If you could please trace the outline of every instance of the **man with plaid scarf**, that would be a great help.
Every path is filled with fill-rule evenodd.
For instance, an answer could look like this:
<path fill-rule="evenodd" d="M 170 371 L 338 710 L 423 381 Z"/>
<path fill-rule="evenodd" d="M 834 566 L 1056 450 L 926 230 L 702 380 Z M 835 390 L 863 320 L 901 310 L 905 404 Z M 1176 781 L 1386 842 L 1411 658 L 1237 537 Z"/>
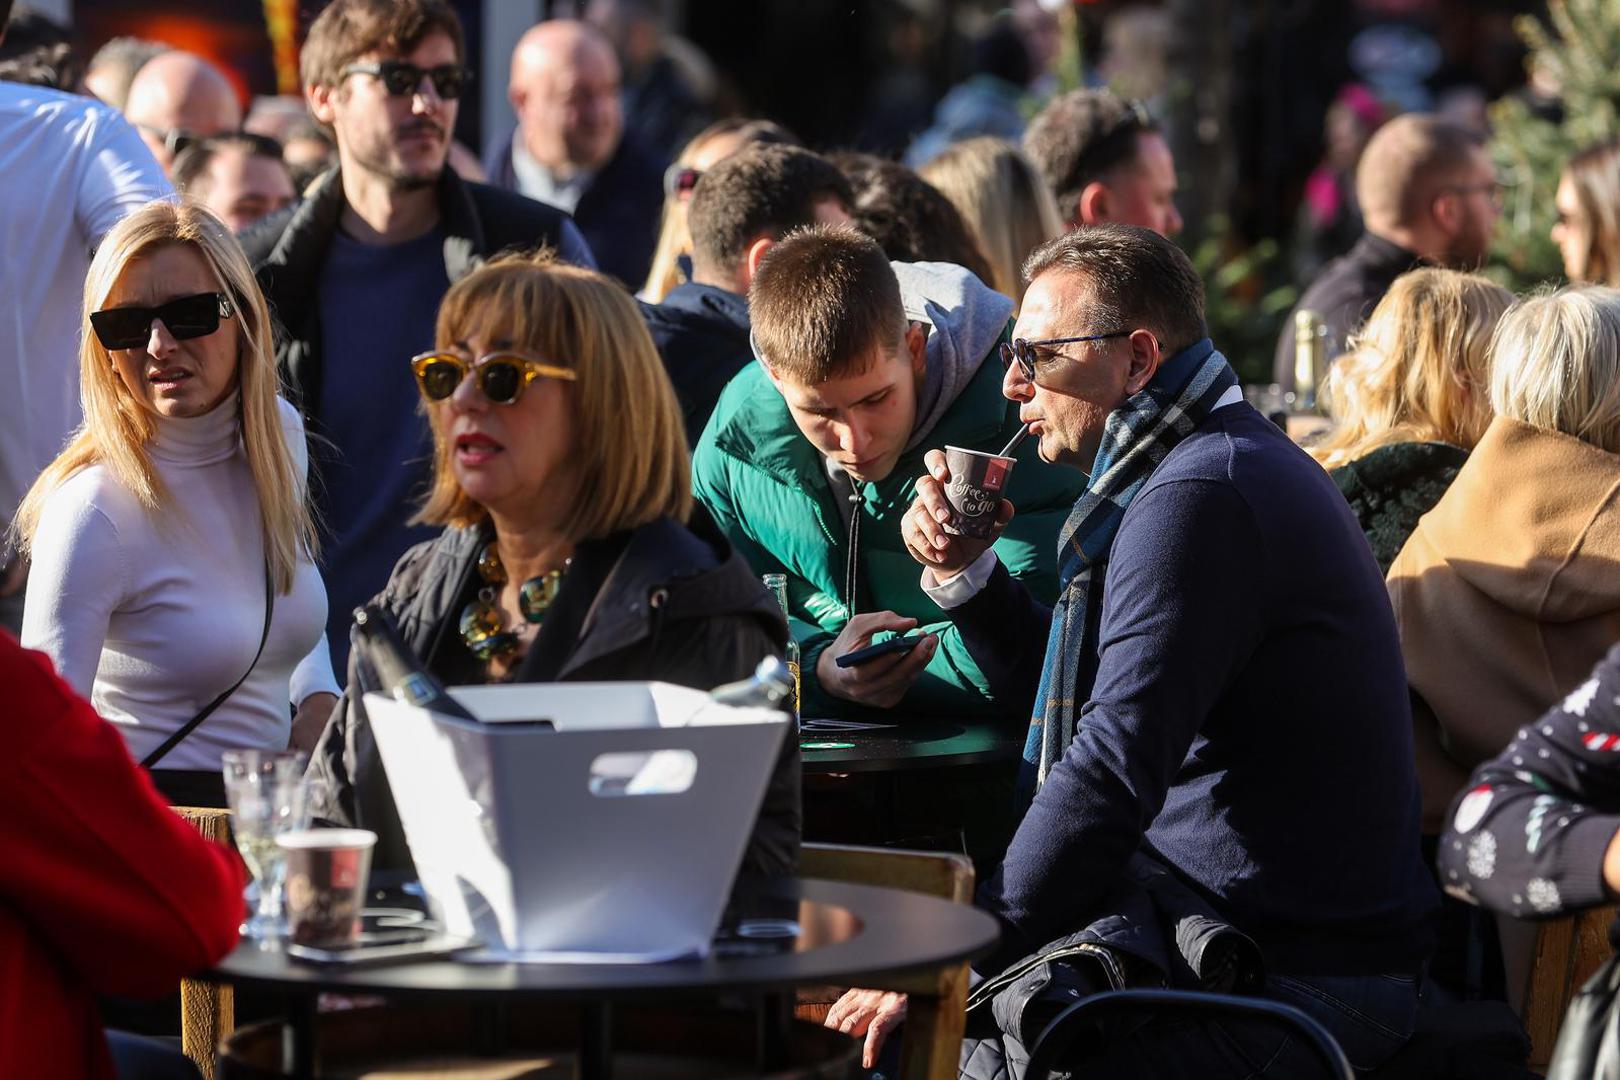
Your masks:
<path fill-rule="evenodd" d="M 1139 227 L 1112 225 L 1077 230 L 1036 249 L 1024 267 L 1030 286 L 1005 355 L 1004 395 L 1018 402 L 1045 464 L 1082 469 L 1090 479 L 1059 537 L 1060 598 L 1053 609 L 1035 602 L 980 542 L 945 532 L 945 456 L 934 451 L 903 530 L 929 593 L 947 612 L 1008 713 L 1031 719 L 1025 753 L 1024 816 L 1001 866 L 982 886 L 978 902 L 1002 922 L 1002 945 L 976 968 L 985 977 L 1103 918 L 1132 858 L 1146 852 L 1258 947 L 1265 968 L 1261 994 L 1298 1007 L 1328 1027 L 1358 1069 L 1385 1062 L 1413 1032 L 1436 892 L 1418 853 L 1418 805 L 1407 693 L 1399 643 L 1380 573 L 1353 516 L 1325 472 L 1244 401 L 1233 371 L 1206 335 L 1202 285 L 1185 255 L 1165 238 Z M 1097 1076 L 1294 1076 L 1306 1051 L 1279 1029 L 1214 1023 L 1148 1027 L 1126 1039 Z M 854 990 L 829 1015 L 829 1025 L 868 1036 L 868 1060 L 905 1010 L 897 996 Z M 1002 502 L 1001 525 L 1017 510 Z"/>

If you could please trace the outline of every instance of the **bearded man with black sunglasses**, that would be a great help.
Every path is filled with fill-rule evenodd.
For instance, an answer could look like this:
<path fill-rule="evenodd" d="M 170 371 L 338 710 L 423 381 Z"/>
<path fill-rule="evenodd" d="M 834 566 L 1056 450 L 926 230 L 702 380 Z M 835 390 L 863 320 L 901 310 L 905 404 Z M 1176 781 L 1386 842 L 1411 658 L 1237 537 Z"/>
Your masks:
<path fill-rule="evenodd" d="M 446 164 L 460 98 L 469 85 L 462 28 L 445 0 L 336 0 L 313 22 L 300 58 L 309 110 L 335 134 L 339 167 L 319 178 L 301 201 L 261 222 L 241 238 L 284 331 L 277 345 L 282 374 L 315 437 L 310 460 L 318 473 L 322 518 L 332 532 L 324 570 L 329 596 L 328 638 L 342 670 L 350 612 L 381 589 L 400 554 L 432 532 L 407 525 L 428 478 L 431 443 L 417 400 L 409 358 L 433 346 L 433 317 L 448 286 L 500 250 L 553 246 L 565 260 L 593 267 L 589 247 L 566 214 L 521 196 L 460 179 Z"/>

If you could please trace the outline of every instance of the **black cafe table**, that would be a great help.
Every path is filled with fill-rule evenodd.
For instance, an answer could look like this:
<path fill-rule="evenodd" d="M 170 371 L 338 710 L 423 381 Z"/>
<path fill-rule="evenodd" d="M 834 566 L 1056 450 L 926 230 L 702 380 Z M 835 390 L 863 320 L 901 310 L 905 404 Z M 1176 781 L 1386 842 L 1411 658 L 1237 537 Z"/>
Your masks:
<path fill-rule="evenodd" d="M 866 730 L 817 730 L 812 719 L 810 728 L 799 733 L 803 772 L 811 775 L 901 772 L 971 766 L 1010 761 L 1020 756 L 1026 736 L 1003 723 L 982 720 L 942 721 L 900 716 L 893 725 Z"/>
<path fill-rule="evenodd" d="M 832 984 L 916 991 L 918 977 L 985 955 L 998 937 L 995 921 L 975 908 L 900 890 L 808 879 L 740 882 L 713 952 L 705 958 L 655 964 L 515 964 L 438 960 L 347 970 L 298 963 L 276 948 L 264 950 L 246 941 L 201 979 L 281 993 L 290 1003 L 284 1048 L 284 1068 L 295 1077 L 316 1074 L 316 999 L 321 992 L 464 1003 L 495 1008 L 507 1003 L 566 1004 L 582 1007 L 578 1077 L 591 1080 L 612 1075 L 613 1005 L 747 996 L 760 1006 L 758 1059 L 763 1070 L 778 1068 L 786 1048 L 795 987 Z M 758 936 L 760 926 L 774 930 L 773 936 Z"/>

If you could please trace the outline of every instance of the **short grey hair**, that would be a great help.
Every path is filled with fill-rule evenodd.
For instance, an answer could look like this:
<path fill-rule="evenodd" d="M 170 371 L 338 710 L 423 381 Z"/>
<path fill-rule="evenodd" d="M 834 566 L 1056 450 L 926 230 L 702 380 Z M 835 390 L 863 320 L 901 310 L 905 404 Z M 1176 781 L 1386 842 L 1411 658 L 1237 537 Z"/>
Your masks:
<path fill-rule="evenodd" d="M 1041 245 L 1030 254 L 1024 265 L 1024 279 L 1031 283 L 1046 272 L 1063 271 L 1082 276 L 1088 285 L 1089 315 L 1109 324 L 1110 330 L 1149 329 L 1168 357 L 1209 336 L 1204 313 L 1204 285 L 1185 253 L 1174 243 L 1153 230 L 1131 225 L 1110 224 L 1080 227 Z"/>
<path fill-rule="evenodd" d="M 1545 430 L 1573 436 L 1610 453 L 1620 453 L 1620 289 L 1585 284 L 1529 296 L 1511 307 L 1498 325 L 1491 345 L 1491 403 L 1496 414 Z"/>

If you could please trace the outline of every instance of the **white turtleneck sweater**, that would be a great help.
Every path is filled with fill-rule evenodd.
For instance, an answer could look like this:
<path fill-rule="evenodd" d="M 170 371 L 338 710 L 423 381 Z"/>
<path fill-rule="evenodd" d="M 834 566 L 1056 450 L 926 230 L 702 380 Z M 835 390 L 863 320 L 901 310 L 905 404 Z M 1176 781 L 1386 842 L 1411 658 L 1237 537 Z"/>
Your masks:
<path fill-rule="evenodd" d="M 208 414 L 188 419 L 159 418 L 149 453 L 172 501 L 161 514 L 149 515 L 106 469 L 95 465 L 73 476 L 48 498 L 34 541 L 22 633 L 23 645 L 45 651 L 64 678 L 122 732 L 133 758 L 140 760 L 243 674 L 258 648 L 264 620 L 264 552 L 257 499 L 239 433 L 235 393 Z M 324 634 L 326 595 L 317 567 L 303 560 L 289 595 L 276 595 L 269 635 L 257 664 L 242 686 L 156 766 L 167 769 L 217 769 L 227 748 L 286 748 L 291 730 L 290 705 L 319 692 L 339 693 Z M 302 420 L 284 400 L 280 404 L 284 432 L 300 473 L 308 468 Z"/>

